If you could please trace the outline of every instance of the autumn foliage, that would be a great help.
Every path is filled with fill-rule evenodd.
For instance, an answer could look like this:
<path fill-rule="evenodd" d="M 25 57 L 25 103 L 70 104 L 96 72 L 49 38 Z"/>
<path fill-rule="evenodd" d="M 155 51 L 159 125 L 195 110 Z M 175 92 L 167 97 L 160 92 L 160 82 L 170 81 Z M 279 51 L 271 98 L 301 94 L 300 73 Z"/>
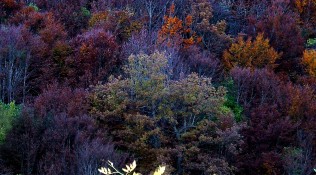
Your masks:
<path fill-rule="evenodd" d="M 310 75 L 314 77 L 316 76 L 316 51 L 314 50 L 305 50 L 303 54 L 302 63 L 306 68 L 306 72 Z"/>
<path fill-rule="evenodd" d="M 159 32 L 159 39 L 161 43 L 166 42 L 168 46 L 181 45 L 185 48 L 186 48 L 192 45 L 197 44 L 201 42 L 201 37 L 197 37 L 196 32 L 192 31 L 191 26 L 193 23 L 193 17 L 190 15 L 186 16 L 185 20 L 183 21 L 178 18 L 178 17 L 174 16 L 175 5 L 173 4 L 172 4 L 169 10 L 169 15 L 164 17 L 164 23 Z"/>
<path fill-rule="evenodd" d="M 250 68 L 254 69 L 255 68 L 273 67 L 276 60 L 280 58 L 281 55 L 274 50 L 270 45 L 269 43 L 269 39 L 265 39 L 263 35 L 264 34 L 259 34 L 255 39 L 253 42 L 249 37 L 245 42 L 242 37 L 239 37 L 237 43 L 232 44 L 230 48 L 223 53 L 223 59 L 225 66 L 229 69 L 230 69 L 237 66 L 241 67 Z"/>
<path fill-rule="evenodd" d="M 113 79 L 107 84 L 96 87 L 92 99 L 93 108 L 92 111 L 105 127 L 109 127 L 111 134 L 115 137 L 114 141 L 123 149 L 132 150 L 132 152 L 142 158 L 139 160 L 141 170 L 146 171 L 146 167 L 167 162 L 171 171 L 177 169 L 178 173 L 184 172 L 199 173 L 207 172 L 212 173 L 220 172 L 223 173 L 229 173 L 233 171 L 232 162 L 232 157 L 238 153 L 238 148 L 241 143 L 241 136 L 236 133 L 242 127 L 234 121 L 231 111 L 222 107 L 225 100 L 225 89 L 222 87 L 216 88 L 212 86 L 211 79 L 200 77 L 196 74 L 192 74 L 187 77 L 177 81 L 173 81 L 169 80 L 169 74 L 167 65 L 168 59 L 164 53 L 155 52 L 153 55 L 146 55 L 142 54 L 129 56 L 129 63 L 125 70 L 128 75 L 128 79 Z M 224 141 L 230 143 L 229 147 L 221 146 Z M 216 158 L 208 155 L 209 153 L 216 155 Z M 122 135 L 126 135 L 123 140 L 119 139 Z M 212 167 L 212 163 L 218 165 L 217 167 Z M 196 139 L 195 135 L 201 136 Z M 208 148 L 213 145 L 213 149 Z M 200 155 L 196 155 L 198 150 Z"/>
<path fill-rule="evenodd" d="M 0 174 L 7 175 L 19 174 L 28 175 L 95 175 L 101 173 L 137 173 L 152 174 L 155 167 L 165 174 L 186 175 L 192 174 L 241 175 L 313 175 L 316 165 L 316 0 L 172 0 L 0 0 Z"/>

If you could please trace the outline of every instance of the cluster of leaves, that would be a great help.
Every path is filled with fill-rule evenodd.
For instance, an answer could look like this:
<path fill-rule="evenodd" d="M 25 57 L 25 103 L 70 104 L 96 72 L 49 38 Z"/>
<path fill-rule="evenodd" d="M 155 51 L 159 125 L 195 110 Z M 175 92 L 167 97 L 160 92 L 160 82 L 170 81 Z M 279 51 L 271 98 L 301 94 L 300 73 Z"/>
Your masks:
<path fill-rule="evenodd" d="M 316 44 L 316 38 L 309 38 L 307 41 L 306 46 L 309 47 L 314 47 Z"/>
<path fill-rule="evenodd" d="M 191 27 L 193 23 L 193 17 L 190 15 L 186 16 L 184 23 L 178 17 L 174 16 L 175 10 L 175 6 L 176 5 L 172 4 L 169 10 L 169 16 L 165 16 L 164 19 L 164 23 L 161 28 L 159 32 L 159 39 L 161 43 L 166 42 L 169 47 L 173 46 L 182 45 L 183 45 L 184 48 L 188 48 L 192 45 L 200 43 L 202 39 L 201 37 L 197 37 L 195 32 L 192 32 L 192 31 Z"/>
<path fill-rule="evenodd" d="M 223 53 L 223 59 L 227 68 L 230 69 L 234 67 L 238 67 L 253 68 L 251 69 L 258 68 L 263 68 L 267 66 L 273 67 L 273 63 L 274 64 L 276 60 L 280 58 L 280 54 L 279 54 L 269 45 L 269 41 L 268 39 L 264 39 L 263 34 L 259 34 L 253 42 L 252 42 L 250 38 L 246 41 L 245 41 L 240 37 L 238 38 L 238 42 L 231 45 L 231 46 L 228 50 Z"/>
<path fill-rule="evenodd" d="M 303 54 L 302 63 L 305 67 L 306 65 L 306 72 L 310 75 L 314 77 L 316 76 L 316 51 L 314 50 L 305 50 Z"/>
<path fill-rule="evenodd" d="M 14 102 L 8 103 L 10 104 L 5 104 L 2 102 L 0 102 L 0 145 L 4 140 L 5 138 L 7 133 L 12 127 L 14 120 L 18 119 L 17 118 L 20 114 L 20 106 L 16 105 Z"/>
<path fill-rule="evenodd" d="M 105 175 L 116 174 L 124 175 L 124 173 L 121 172 L 115 168 L 113 163 L 110 161 L 108 161 L 108 164 L 111 168 L 109 168 L 100 167 L 99 172 Z M 132 164 L 128 165 L 126 165 L 126 168 L 122 168 L 122 171 L 125 172 L 125 175 L 127 175 L 132 172 L 133 172 L 133 175 L 142 175 L 139 173 L 137 173 L 134 171 L 137 165 L 135 159 Z M 154 175 L 163 175 L 163 174 L 165 170 L 165 166 L 159 166 L 153 174 Z M 112 168 L 114 171 L 111 170 L 111 169 Z"/>

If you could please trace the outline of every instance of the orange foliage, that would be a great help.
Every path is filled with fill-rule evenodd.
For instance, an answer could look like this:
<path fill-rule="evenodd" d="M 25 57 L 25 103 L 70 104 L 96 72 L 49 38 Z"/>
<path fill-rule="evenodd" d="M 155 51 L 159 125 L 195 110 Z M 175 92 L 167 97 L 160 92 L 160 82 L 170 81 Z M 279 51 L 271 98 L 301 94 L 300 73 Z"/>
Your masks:
<path fill-rule="evenodd" d="M 186 26 L 191 26 L 193 22 L 193 17 L 190 15 L 188 15 L 185 20 Z"/>
<path fill-rule="evenodd" d="M 304 8 L 307 4 L 307 0 L 295 0 L 295 5 L 299 12 L 302 13 L 304 9 Z"/>
<path fill-rule="evenodd" d="M 172 3 L 169 9 L 170 17 L 173 13 L 174 15 L 175 9 L 175 5 L 176 4 Z"/>
<path fill-rule="evenodd" d="M 316 50 L 305 50 L 303 54 L 302 63 L 306 68 L 306 70 L 310 76 L 316 77 Z"/>
<path fill-rule="evenodd" d="M 191 36 L 191 37 L 187 39 L 183 39 L 183 44 L 186 46 L 184 47 L 189 47 L 191 45 L 195 44 L 194 38 Z"/>
<path fill-rule="evenodd" d="M 312 5 L 316 5 L 316 0 L 295 0 L 295 2 L 294 2 L 297 9 L 300 13 L 303 13 L 305 9 L 306 8 L 311 6 Z"/>
<path fill-rule="evenodd" d="M 173 14 L 175 9 L 175 5 L 173 4 L 172 4 L 169 10 L 169 16 L 165 16 L 164 19 L 164 24 L 159 32 L 159 42 L 161 43 L 166 41 L 168 46 L 182 44 L 184 48 L 187 48 L 192 45 L 200 43 L 202 39 L 201 38 L 196 36 L 196 33 L 192 31 L 191 26 L 193 22 L 193 17 L 190 15 L 186 16 L 185 20 L 184 22 Z"/>
<path fill-rule="evenodd" d="M 181 34 L 183 30 L 182 20 L 176 17 L 166 16 L 164 18 L 165 23 L 162 27 L 160 33 L 163 35 L 174 36 L 178 34 Z"/>
<path fill-rule="evenodd" d="M 226 68 L 230 69 L 236 66 L 245 67 L 249 67 L 253 69 L 256 68 L 262 68 L 268 66 L 273 67 L 276 60 L 280 58 L 280 54 L 277 53 L 269 44 L 269 39 L 264 39 L 263 35 L 262 33 L 257 36 L 255 40 L 251 41 L 250 37 L 247 41 L 244 41 L 242 37 L 238 37 L 238 42 L 233 44 L 232 45 L 228 50 L 224 51 L 223 58 Z"/>
<path fill-rule="evenodd" d="M 316 0 L 294 0 L 294 5 L 296 9 L 296 10 L 300 15 L 302 21 L 301 25 L 302 24 L 306 31 L 309 35 L 314 33 L 315 24 L 316 20 Z"/>

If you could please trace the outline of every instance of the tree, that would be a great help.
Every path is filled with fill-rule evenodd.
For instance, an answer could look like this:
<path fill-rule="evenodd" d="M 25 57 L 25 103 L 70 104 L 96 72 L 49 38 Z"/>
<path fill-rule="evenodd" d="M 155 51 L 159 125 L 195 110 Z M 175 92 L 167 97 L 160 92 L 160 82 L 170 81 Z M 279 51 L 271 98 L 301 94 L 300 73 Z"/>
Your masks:
<path fill-rule="evenodd" d="M 35 5 L 42 11 L 50 12 L 54 14 L 54 18 L 58 21 L 59 21 L 64 25 L 67 32 L 71 37 L 73 37 L 82 32 L 82 30 L 87 28 L 87 24 L 90 16 L 90 3 L 86 0 L 66 0 L 60 1 L 52 0 L 54 1 L 46 0 L 33 0 L 31 2 Z M 25 1 L 28 6 L 30 2 L 30 1 Z"/>
<path fill-rule="evenodd" d="M 282 161 L 282 152 L 284 147 L 295 143 L 295 135 L 296 131 L 297 123 L 293 123 L 288 117 L 284 116 L 278 111 L 278 107 L 269 104 L 265 104 L 256 108 L 252 108 L 249 120 L 249 125 L 241 132 L 244 138 L 244 143 L 242 153 L 238 157 L 238 167 L 239 171 L 238 174 L 282 174 L 284 171 Z"/>
<path fill-rule="evenodd" d="M 29 69 L 31 62 L 31 49 L 29 46 L 30 42 L 32 36 L 28 32 L 24 30 L 22 26 L 14 27 L 0 26 L 0 85 L 0 97 L 1 101 L 8 102 L 15 100 L 20 101 L 24 101 L 26 94 L 26 90 L 28 86 L 27 81 L 30 75 Z"/>
<path fill-rule="evenodd" d="M 231 42 L 231 37 L 225 33 L 225 32 L 227 28 L 227 24 L 225 20 L 214 20 L 213 17 L 213 8 L 211 2 L 210 2 L 206 0 L 199 0 L 195 1 L 191 1 L 191 5 L 190 14 L 192 17 L 192 31 L 196 32 L 196 35 L 200 36 L 201 43 L 203 44 L 203 48 L 204 48 L 211 51 L 213 55 L 219 56 L 222 54 L 223 50 L 227 48 Z"/>
<path fill-rule="evenodd" d="M 263 34 L 259 34 L 253 42 L 249 37 L 247 41 L 244 41 L 240 36 L 238 39 L 237 43 L 232 44 L 232 45 L 229 49 L 224 52 L 223 56 L 223 60 L 225 65 L 227 69 L 232 69 L 232 68 L 237 66 L 254 69 L 255 68 L 274 67 L 274 64 L 276 60 L 280 58 L 281 55 L 276 52 L 269 44 L 269 39 L 264 39 Z"/>
<path fill-rule="evenodd" d="M 107 76 L 112 72 L 117 69 L 118 65 L 121 63 L 118 57 L 119 46 L 115 40 L 115 37 L 111 33 L 107 32 L 102 29 L 93 29 L 86 32 L 81 35 L 79 35 L 71 41 L 71 48 L 73 49 L 73 53 L 65 60 L 65 64 L 69 67 L 68 76 L 68 83 L 73 87 L 87 87 L 92 84 L 95 84 L 99 81 L 106 80 Z"/>
<path fill-rule="evenodd" d="M 55 81 L 64 83 L 67 71 L 65 71 L 66 67 L 63 63 L 64 63 L 66 58 L 70 53 L 71 50 L 66 42 L 67 36 L 64 26 L 56 19 L 53 13 L 49 12 L 42 12 L 37 11 L 32 7 L 24 6 L 20 11 L 10 18 L 10 22 L 16 25 L 21 25 L 22 29 L 30 33 L 31 37 L 24 37 L 24 42 L 27 43 L 25 48 L 29 48 L 31 57 L 29 61 L 29 67 L 27 73 L 29 73 L 28 81 L 27 82 L 29 95 L 37 95 L 46 85 L 51 83 Z"/>
<path fill-rule="evenodd" d="M 293 73 L 298 72 L 297 67 L 298 63 L 296 58 L 301 57 L 304 49 L 304 40 L 302 36 L 302 30 L 298 22 L 299 21 L 299 17 L 290 7 L 289 1 L 285 0 L 279 0 L 277 1 L 262 1 L 263 5 L 263 9 L 262 13 L 257 13 L 256 10 L 248 16 L 248 28 L 247 33 L 253 36 L 257 35 L 259 33 L 264 33 L 264 37 L 269 39 L 271 45 L 277 52 L 282 53 L 281 59 L 276 62 L 278 65 L 277 72 L 289 72 Z"/>
<path fill-rule="evenodd" d="M 305 50 L 303 54 L 303 57 L 301 61 L 302 63 L 305 67 L 306 72 L 310 75 L 314 77 L 316 77 L 316 51 L 314 50 Z"/>
<path fill-rule="evenodd" d="M 156 45 L 157 36 L 157 32 L 151 32 L 151 33 L 145 29 L 144 29 L 139 32 L 135 32 L 129 39 L 129 40 L 122 45 L 121 52 L 120 56 L 124 59 L 128 58 L 129 56 L 133 54 L 135 55 L 141 52 L 145 53 L 146 54 L 150 54 L 154 52 L 155 50 L 159 48 L 160 47 Z"/>
<path fill-rule="evenodd" d="M 73 89 L 59 85 L 55 83 L 47 86 L 40 95 L 35 98 L 33 104 L 35 110 L 36 116 L 41 117 L 52 115 L 56 115 L 67 114 L 67 117 L 72 117 L 81 116 L 88 113 L 88 108 L 89 108 L 87 100 L 88 94 L 89 93 L 82 89 Z"/>
<path fill-rule="evenodd" d="M 80 174 L 85 174 L 92 175 L 97 173 L 97 168 L 103 165 L 102 159 L 106 160 L 111 158 L 118 165 L 122 166 L 127 158 L 127 154 L 116 152 L 113 143 L 105 137 L 103 137 L 106 133 L 95 126 L 95 123 L 91 117 L 83 116 L 69 117 L 65 114 L 52 116 L 39 117 L 35 116 L 29 112 L 24 112 L 14 125 L 9 133 L 7 138 L 0 148 L 1 149 L 0 156 L 4 161 L 4 165 L 9 168 L 16 174 L 21 173 L 29 175 L 34 174 L 50 174 L 54 175 L 61 174 L 67 174 L 71 175 Z"/>
<path fill-rule="evenodd" d="M 250 110 L 259 106 L 266 104 L 271 104 L 281 105 L 284 99 L 282 99 L 283 95 L 281 89 L 279 88 L 282 82 L 276 74 L 270 70 L 266 69 L 258 69 L 252 70 L 249 68 L 243 68 L 235 67 L 230 72 L 233 82 L 234 95 L 236 96 L 236 103 L 241 105 L 244 109 L 246 115 L 249 116 L 250 114 Z M 280 105 L 280 109 L 284 109 L 281 107 Z"/>
<path fill-rule="evenodd" d="M 292 2 L 294 7 L 293 8 L 300 16 L 300 18 L 302 21 L 301 25 L 303 30 L 304 30 L 304 37 L 309 37 L 315 34 L 315 31 L 313 30 L 314 24 L 315 19 L 316 21 L 316 1 L 314 0 L 296 0 Z"/>
<path fill-rule="evenodd" d="M 17 118 L 20 114 L 20 106 L 17 105 L 13 102 L 6 104 L 2 102 L 0 102 L 0 144 L 2 144 L 6 137 L 7 132 L 8 132 L 11 130 L 13 123 Z"/>
<path fill-rule="evenodd" d="M 140 169 L 145 172 L 149 170 L 145 168 L 151 166 L 165 162 L 169 165 L 167 168 L 179 174 L 184 172 L 197 173 L 224 173 L 228 174 L 234 171 L 232 164 L 233 160 L 228 157 L 233 157 L 238 153 L 241 142 L 241 138 L 238 132 L 241 128 L 240 125 L 236 124 L 230 110 L 224 107 L 225 97 L 225 90 L 223 87 L 215 88 L 211 83 L 211 78 L 201 77 L 193 73 L 184 78 L 177 80 L 171 80 L 168 64 L 168 57 L 163 53 L 156 52 L 150 55 L 143 54 L 133 55 L 129 56 L 129 62 L 125 69 L 126 78 L 113 78 L 106 84 L 96 86 L 91 97 L 92 108 L 91 112 L 100 122 L 100 127 L 108 128 L 109 132 L 114 138 L 115 143 L 123 150 L 128 150 L 134 153 L 141 165 Z"/>
<path fill-rule="evenodd" d="M 117 10 L 115 11 L 97 11 L 92 14 L 92 16 L 89 21 L 89 26 L 92 28 L 102 28 L 103 30 L 112 32 L 114 36 L 116 36 L 117 41 L 120 43 L 127 41 L 132 34 L 141 30 L 143 25 L 141 20 L 136 18 L 135 19 L 134 13 L 128 10 Z"/>
<path fill-rule="evenodd" d="M 158 40 L 159 43 L 163 43 L 166 42 L 169 47 L 172 47 L 180 45 L 186 48 L 190 47 L 190 46 L 201 42 L 201 38 L 197 36 L 195 32 L 191 29 L 193 20 L 191 15 L 187 15 L 184 21 L 180 20 L 174 13 L 175 13 L 175 5 L 173 4 L 172 3 L 169 9 L 169 15 L 164 17 L 164 23 L 159 31 Z"/>
<path fill-rule="evenodd" d="M 178 53 L 181 58 L 182 64 L 185 69 L 181 70 L 185 73 L 195 72 L 200 75 L 205 76 L 212 77 L 212 80 L 216 82 L 218 80 L 221 78 L 223 73 L 221 61 L 213 52 L 204 50 L 199 47 L 195 46 L 192 46 L 188 48 L 179 52 Z"/>

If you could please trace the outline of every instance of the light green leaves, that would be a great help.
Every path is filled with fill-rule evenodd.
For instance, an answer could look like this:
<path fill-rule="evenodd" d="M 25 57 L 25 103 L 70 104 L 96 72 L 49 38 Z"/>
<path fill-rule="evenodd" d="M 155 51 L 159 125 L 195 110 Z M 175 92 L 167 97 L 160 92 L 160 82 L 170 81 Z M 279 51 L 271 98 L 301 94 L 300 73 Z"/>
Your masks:
<path fill-rule="evenodd" d="M 127 174 L 132 172 L 132 170 L 133 172 L 136 167 L 136 161 L 134 160 L 132 164 L 128 165 L 126 165 L 126 168 L 122 168 L 123 171 L 127 173 Z"/>
<path fill-rule="evenodd" d="M 10 104 L 5 104 L 1 102 L 0 103 L 0 143 L 5 139 L 6 135 L 7 132 L 11 129 L 13 120 L 18 116 L 19 116 L 20 112 L 20 107 L 13 102 L 9 103 Z"/>
<path fill-rule="evenodd" d="M 309 38 L 307 41 L 306 46 L 308 47 L 312 47 L 316 45 L 316 38 Z"/>
<path fill-rule="evenodd" d="M 156 170 L 153 175 L 162 175 L 165 171 L 165 166 L 159 166 Z"/>
<path fill-rule="evenodd" d="M 102 167 L 99 169 L 98 170 L 99 172 L 103 174 L 108 175 L 113 174 L 110 168 L 106 168 Z"/>
<path fill-rule="evenodd" d="M 142 175 L 139 173 L 135 172 L 136 167 L 136 165 L 137 167 L 135 159 L 132 164 L 126 165 L 126 168 L 122 168 L 122 171 L 126 173 L 125 174 L 119 171 L 115 168 L 113 163 L 112 162 L 108 160 L 108 164 L 111 168 L 108 168 L 102 167 L 98 169 L 99 172 L 105 175 L 118 174 L 123 175 L 127 175 L 133 172 L 133 174 L 131 175 Z M 156 170 L 153 175 L 163 175 L 163 174 L 165 171 L 166 167 L 164 166 L 159 166 Z M 111 170 L 112 167 L 113 170 Z"/>

